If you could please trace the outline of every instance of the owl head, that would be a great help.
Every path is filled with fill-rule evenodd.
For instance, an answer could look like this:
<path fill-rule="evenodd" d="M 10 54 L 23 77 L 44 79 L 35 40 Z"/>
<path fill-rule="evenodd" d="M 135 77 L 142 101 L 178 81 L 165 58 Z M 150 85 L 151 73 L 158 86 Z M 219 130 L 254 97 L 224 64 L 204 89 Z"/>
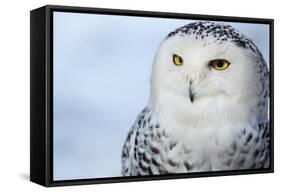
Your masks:
<path fill-rule="evenodd" d="M 176 106 L 183 110 L 187 110 L 194 109 L 194 111 L 212 106 L 218 107 L 223 106 L 244 105 L 248 107 L 253 107 L 258 105 L 261 94 L 264 90 L 267 82 L 263 77 L 268 77 L 268 72 L 266 64 L 261 53 L 252 41 L 229 25 L 221 23 L 205 22 L 194 22 L 179 28 L 169 34 L 162 42 L 155 57 L 152 73 L 151 82 L 151 92 L 150 101 L 159 108 L 164 107 L 163 103 L 168 103 L 171 105 Z"/>

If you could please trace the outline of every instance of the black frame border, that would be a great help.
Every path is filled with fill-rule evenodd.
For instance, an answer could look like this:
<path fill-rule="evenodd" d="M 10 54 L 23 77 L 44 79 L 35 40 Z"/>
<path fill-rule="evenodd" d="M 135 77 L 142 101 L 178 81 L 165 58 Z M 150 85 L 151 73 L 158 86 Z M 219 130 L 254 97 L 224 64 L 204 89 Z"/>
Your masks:
<path fill-rule="evenodd" d="M 247 174 L 268 173 L 274 173 L 274 19 L 240 17 L 205 15 L 178 13 L 142 11 L 134 10 L 109 9 L 99 8 L 50 5 L 45 6 L 31 11 L 31 29 L 30 39 L 31 49 L 30 55 L 31 61 L 31 106 L 30 119 L 31 123 L 30 134 L 30 180 L 36 183 L 49 187 L 58 186 L 73 185 L 126 182 L 171 179 L 190 178 Z M 144 176 L 116 177 L 97 178 L 65 180 L 53 180 L 53 12 L 66 12 L 77 13 L 96 14 L 143 17 L 169 18 L 180 19 L 205 20 L 228 22 L 250 23 L 263 24 L 268 24 L 270 28 L 270 62 L 270 110 L 270 127 L 271 131 L 270 146 L 270 167 L 267 169 L 258 169 L 223 171 L 202 172 Z M 41 77 L 33 75 L 38 72 L 46 79 L 37 81 Z M 35 99 L 38 94 L 44 95 L 43 98 Z M 44 126 L 37 121 L 38 118 L 44 121 Z M 42 85 L 44 90 L 36 90 Z M 39 33 L 38 37 L 34 37 L 35 33 Z M 40 66 L 35 69 L 35 63 Z M 42 44 L 38 44 L 38 38 Z M 40 111 L 39 106 L 44 109 Z M 34 21 L 39 17 L 39 21 Z M 40 55 L 36 49 L 39 49 Z M 41 25 L 37 24 L 41 21 Z M 38 137 L 42 139 L 40 142 Z"/>

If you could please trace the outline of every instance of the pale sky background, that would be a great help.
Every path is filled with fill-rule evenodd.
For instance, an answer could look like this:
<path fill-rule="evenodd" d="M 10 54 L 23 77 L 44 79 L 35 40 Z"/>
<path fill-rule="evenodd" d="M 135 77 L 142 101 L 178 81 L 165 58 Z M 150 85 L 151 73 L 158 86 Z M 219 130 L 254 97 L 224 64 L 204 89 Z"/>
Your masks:
<path fill-rule="evenodd" d="M 194 21 L 183 19 L 170 19 L 103 15 L 55 12 L 54 17 L 54 114 L 54 180 L 80 179 L 121 176 L 121 150 L 128 131 L 139 113 L 146 105 L 148 100 L 150 72 L 154 55 L 162 39 L 170 32 L 177 28 Z M 263 54 L 266 61 L 269 62 L 269 25 L 261 24 L 231 23 L 225 21 L 253 40 Z"/>

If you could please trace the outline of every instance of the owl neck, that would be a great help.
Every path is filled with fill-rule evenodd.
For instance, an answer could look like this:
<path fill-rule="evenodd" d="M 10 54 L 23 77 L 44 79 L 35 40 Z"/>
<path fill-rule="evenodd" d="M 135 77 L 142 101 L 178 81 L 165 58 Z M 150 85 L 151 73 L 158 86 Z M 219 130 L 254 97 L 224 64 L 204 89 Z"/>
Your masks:
<path fill-rule="evenodd" d="M 232 98 L 221 96 L 214 98 L 210 97 L 200 98 L 192 103 L 186 95 L 176 94 L 168 90 L 162 89 L 160 88 L 151 90 L 150 94 L 149 106 L 155 115 L 156 114 L 161 121 L 165 121 L 167 120 L 176 122 L 180 126 L 185 127 L 189 125 L 198 125 L 202 124 L 202 121 L 207 122 L 211 124 L 216 124 L 220 123 L 223 124 L 227 123 L 248 122 L 252 122 L 256 123 L 258 118 L 258 109 L 254 103 L 245 103 L 241 100 L 231 100 Z"/>

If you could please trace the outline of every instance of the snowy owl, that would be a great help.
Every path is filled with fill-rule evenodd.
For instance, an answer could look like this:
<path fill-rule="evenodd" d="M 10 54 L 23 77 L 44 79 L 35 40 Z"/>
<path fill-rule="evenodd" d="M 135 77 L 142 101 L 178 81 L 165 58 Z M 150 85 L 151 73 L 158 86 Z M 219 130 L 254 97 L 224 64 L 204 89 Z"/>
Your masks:
<path fill-rule="evenodd" d="M 179 28 L 168 34 L 161 44 L 154 59 L 150 84 L 150 95 L 148 104 L 138 116 L 129 132 L 122 151 L 122 172 L 123 176 L 151 175 L 173 173 L 181 173 L 264 168 L 268 168 L 270 163 L 269 154 L 269 120 L 268 113 L 269 91 L 269 74 L 265 60 L 256 45 L 251 40 L 229 25 L 223 23 L 205 22 L 194 22 Z"/>

